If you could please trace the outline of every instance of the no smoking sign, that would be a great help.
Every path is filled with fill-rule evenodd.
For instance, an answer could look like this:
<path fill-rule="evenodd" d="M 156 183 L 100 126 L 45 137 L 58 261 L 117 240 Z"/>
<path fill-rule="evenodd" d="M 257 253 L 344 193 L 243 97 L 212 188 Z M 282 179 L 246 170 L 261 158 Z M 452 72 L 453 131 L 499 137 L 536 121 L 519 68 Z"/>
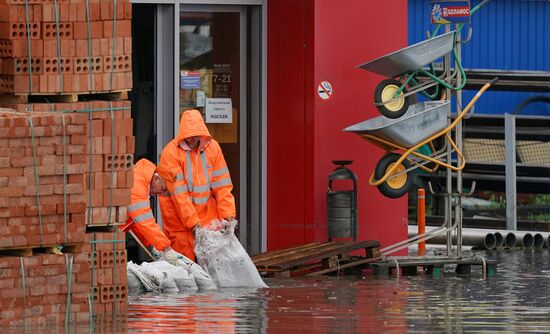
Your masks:
<path fill-rule="evenodd" d="M 319 84 L 318 89 L 318 93 L 321 98 L 325 100 L 329 99 L 332 95 L 333 91 L 333 89 L 331 85 L 328 81 L 323 81 Z"/>

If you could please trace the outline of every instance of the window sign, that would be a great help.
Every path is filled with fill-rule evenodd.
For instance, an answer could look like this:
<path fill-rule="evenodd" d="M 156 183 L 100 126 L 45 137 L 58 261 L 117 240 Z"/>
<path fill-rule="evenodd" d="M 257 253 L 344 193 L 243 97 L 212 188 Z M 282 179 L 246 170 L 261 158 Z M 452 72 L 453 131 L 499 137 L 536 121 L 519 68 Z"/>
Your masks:
<path fill-rule="evenodd" d="M 199 89 L 200 87 L 201 80 L 200 73 L 199 71 L 180 71 L 180 88 L 183 89 Z"/>
<path fill-rule="evenodd" d="M 227 98 L 206 98 L 205 113 L 206 119 L 206 123 L 232 123 L 232 103 L 231 99 Z"/>

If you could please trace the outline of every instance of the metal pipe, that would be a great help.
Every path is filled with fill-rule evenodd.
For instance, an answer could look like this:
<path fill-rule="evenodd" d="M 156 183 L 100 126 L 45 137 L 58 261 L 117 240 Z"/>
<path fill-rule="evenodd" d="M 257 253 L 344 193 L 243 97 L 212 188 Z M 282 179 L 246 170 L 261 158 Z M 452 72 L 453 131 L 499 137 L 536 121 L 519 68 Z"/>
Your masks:
<path fill-rule="evenodd" d="M 504 237 L 501 232 L 496 232 L 494 233 L 496 240 L 496 244 L 495 248 L 502 248 L 504 245 Z"/>
<path fill-rule="evenodd" d="M 519 231 L 516 233 L 517 239 L 518 237 L 518 242 L 517 246 L 520 247 L 527 249 L 533 248 L 534 244 L 534 239 L 532 234 L 527 232 L 523 233 Z"/>
<path fill-rule="evenodd" d="M 516 247 L 517 243 L 517 238 L 515 234 L 511 232 L 507 232 L 505 237 L 504 242 L 505 247 L 509 248 L 513 248 Z"/>
<path fill-rule="evenodd" d="M 493 229 L 471 228 L 463 228 L 463 231 L 477 232 L 482 233 L 500 233 L 505 236 L 505 240 L 504 245 L 506 247 L 515 247 L 509 245 L 513 244 L 513 238 L 512 233 L 516 238 L 516 245 L 520 238 L 522 238 L 527 232 L 533 236 L 535 234 L 541 234 L 547 244 L 550 245 L 550 233 L 546 232 L 535 231 L 517 230 L 503 230 L 499 229 L 491 230 Z M 427 226 L 426 227 L 427 234 L 428 233 L 437 227 Z M 508 237 L 510 243 L 505 242 Z"/>
<path fill-rule="evenodd" d="M 537 233 L 533 235 L 534 241 L 534 248 L 537 249 L 542 249 L 544 245 L 544 238 L 542 234 L 538 233 Z"/>
<path fill-rule="evenodd" d="M 482 232 L 472 231 L 465 229 L 462 232 L 462 244 L 469 246 L 475 246 L 486 249 L 491 249 L 496 247 L 497 240 L 494 233 L 486 232 Z M 447 236 L 443 234 L 434 236 L 426 241 L 431 244 L 447 244 Z M 416 229 L 409 227 L 409 237 L 412 237 L 416 235 Z M 455 242 L 456 240 L 456 235 L 452 235 L 452 241 Z"/>

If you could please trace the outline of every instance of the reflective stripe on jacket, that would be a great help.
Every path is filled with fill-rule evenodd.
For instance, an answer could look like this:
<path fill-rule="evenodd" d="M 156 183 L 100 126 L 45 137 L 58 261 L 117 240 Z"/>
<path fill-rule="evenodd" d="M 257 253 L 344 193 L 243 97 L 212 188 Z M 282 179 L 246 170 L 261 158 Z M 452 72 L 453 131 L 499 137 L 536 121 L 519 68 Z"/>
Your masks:
<path fill-rule="evenodd" d="M 173 206 L 165 201 L 160 201 L 166 235 L 171 239 L 174 249 L 188 256 L 189 250 L 175 248 L 174 240 L 179 232 L 190 231 L 199 221 L 203 226 L 209 224 L 212 220 L 236 216 L 235 201 L 231 192 L 233 187 L 227 166 L 220 145 L 211 137 L 199 111 L 195 110 L 187 110 L 182 115 L 177 137 L 166 145 L 161 155 L 158 171 L 167 183 L 167 186 Z M 201 136 L 200 144 L 197 150 L 191 150 L 185 143 L 184 139 L 192 136 Z M 192 247 L 192 236 L 186 247 Z M 187 234 L 181 233 L 182 238 L 189 238 Z"/>
<path fill-rule="evenodd" d="M 129 229 L 135 234 L 146 247 L 154 246 L 157 250 L 161 251 L 170 245 L 170 240 L 164 234 L 154 218 L 150 205 L 150 184 L 154 174 L 156 167 L 153 163 L 146 159 L 140 159 L 134 166 L 134 182 L 131 194 L 131 203 L 127 208 L 127 219 L 126 224 L 121 228 L 125 231 Z"/>

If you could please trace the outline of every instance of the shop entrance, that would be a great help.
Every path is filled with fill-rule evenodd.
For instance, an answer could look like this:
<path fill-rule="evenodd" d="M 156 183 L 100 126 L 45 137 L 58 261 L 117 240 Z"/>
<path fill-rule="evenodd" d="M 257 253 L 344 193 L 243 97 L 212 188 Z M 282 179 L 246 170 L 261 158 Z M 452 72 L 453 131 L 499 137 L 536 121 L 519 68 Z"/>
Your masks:
<path fill-rule="evenodd" d="M 146 156 L 156 163 L 165 144 L 173 138 L 178 128 L 180 116 L 186 109 L 197 109 L 202 113 L 212 137 L 220 143 L 231 175 L 237 207 L 237 214 L 240 224 L 237 236 L 250 253 L 256 253 L 262 250 L 265 231 L 262 206 L 262 191 L 264 162 L 261 158 L 263 145 L 262 134 L 263 123 L 262 84 L 262 6 L 166 4 L 160 5 L 138 4 L 134 3 L 134 20 L 133 24 L 134 68 L 133 116 L 136 139 L 136 155 Z M 148 31 L 149 23 L 154 27 Z"/>
<path fill-rule="evenodd" d="M 253 73 L 250 69 L 252 49 L 250 30 L 256 28 L 251 26 L 252 9 L 245 6 L 205 5 L 189 5 L 181 4 L 179 18 L 179 111 L 176 115 L 176 125 L 182 112 L 188 109 L 196 109 L 201 111 L 212 137 L 220 143 L 229 169 L 234 187 L 233 191 L 237 207 L 237 214 L 241 223 L 239 235 L 242 243 L 246 245 L 257 244 L 254 230 L 261 220 L 254 218 L 257 203 L 251 198 L 251 189 L 259 187 L 259 180 L 253 180 L 252 163 L 253 156 L 258 154 L 251 145 L 251 141 L 260 142 L 260 138 L 255 137 L 259 132 L 258 118 L 259 110 L 250 103 L 255 92 L 250 87 Z"/>

